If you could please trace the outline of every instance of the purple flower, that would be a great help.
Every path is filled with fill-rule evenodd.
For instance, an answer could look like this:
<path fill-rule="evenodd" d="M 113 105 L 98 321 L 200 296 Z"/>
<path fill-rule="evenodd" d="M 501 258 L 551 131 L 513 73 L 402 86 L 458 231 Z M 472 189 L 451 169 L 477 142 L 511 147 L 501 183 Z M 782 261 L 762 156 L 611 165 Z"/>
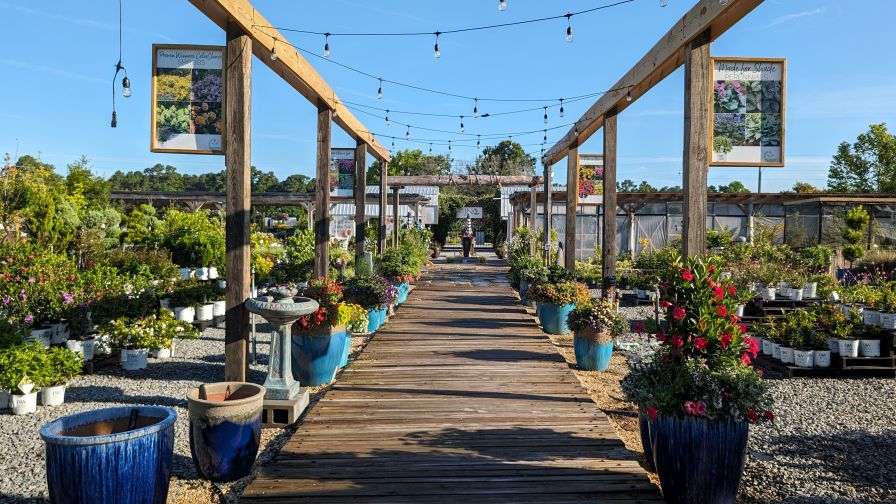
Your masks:
<path fill-rule="evenodd" d="M 20 292 L 20 297 L 23 301 L 27 300 L 27 295 L 24 289 L 23 288 Z"/>
<path fill-rule="evenodd" d="M 31 324 L 33 321 L 33 317 L 30 315 L 29 315 L 24 318 L 24 322 L 28 324 Z"/>
<path fill-rule="evenodd" d="M 4 305 L 8 305 L 11 301 L 13 299 L 9 296 L 8 295 L 4 296 L 2 301 Z"/>
<path fill-rule="evenodd" d="M 30 284 L 34 284 L 36 281 L 37 280 L 33 277 L 31 277 L 28 279 L 28 283 Z"/>
<path fill-rule="evenodd" d="M 70 294 L 66 293 L 62 293 L 62 299 L 65 304 L 70 304 L 74 302 L 74 297 Z"/>

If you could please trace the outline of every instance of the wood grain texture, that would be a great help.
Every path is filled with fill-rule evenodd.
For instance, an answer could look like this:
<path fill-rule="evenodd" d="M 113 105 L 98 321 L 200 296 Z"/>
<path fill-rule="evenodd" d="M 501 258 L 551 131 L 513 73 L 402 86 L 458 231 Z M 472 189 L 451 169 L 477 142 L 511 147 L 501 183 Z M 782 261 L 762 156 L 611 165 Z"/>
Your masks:
<path fill-rule="evenodd" d="M 684 118 L 683 197 L 682 254 L 687 257 L 705 253 L 706 233 L 708 158 L 710 152 L 708 142 L 709 117 L 706 112 L 712 105 L 709 96 L 710 79 L 712 70 L 710 55 L 711 38 L 708 30 L 689 43 L 686 53 L 684 83 Z"/>
<path fill-rule="evenodd" d="M 552 176 L 552 166 L 548 164 L 544 166 L 544 224 L 543 230 L 544 236 L 544 250 L 542 251 L 544 263 L 547 265 L 550 261 L 550 250 L 553 245 L 551 240 L 552 220 L 552 205 L 551 201 L 552 197 L 552 188 L 551 184 Z"/>
<path fill-rule="evenodd" d="M 530 188 L 530 195 L 528 228 L 530 232 L 530 254 L 536 258 L 539 251 L 536 250 L 537 246 L 536 234 L 537 228 L 537 195 L 538 185 L 533 183 Z"/>
<path fill-rule="evenodd" d="M 579 185 L 579 164 L 578 147 L 577 145 L 570 148 L 567 157 L 567 193 L 566 202 L 564 248 L 564 264 L 567 270 L 571 272 L 575 271 L 577 217 Z"/>
<path fill-rule="evenodd" d="M 392 206 L 392 216 L 393 220 L 392 233 L 392 246 L 397 247 L 399 243 L 399 232 L 402 220 L 402 216 L 399 216 L 399 194 L 400 187 L 394 185 L 392 188 L 393 193 Z"/>
<path fill-rule="evenodd" d="M 428 270 L 405 304 L 340 376 L 323 398 L 308 413 L 274 461 L 263 467 L 241 497 L 243 503 L 340 502 L 365 503 L 488 503 L 581 502 L 604 503 L 662 503 L 658 490 L 619 439 L 606 416 L 598 409 L 561 356 L 520 305 L 507 285 L 506 268 L 487 265 L 442 265 Z"/>
<path fill-rule="evenodd" d="M 356 258 L 361 257 L 365 251 L 366 243 L 366 215 L 365 217 L 367 188 L 366 179 L 367 149 L 367 145 L 362 142 L 358 142 L 355 151 L 355 185 L 354 189 L 355 199 L 355 252 Z"/>
<path fill-rule="evenodd" d="M 388 163 L 381 162 L 379 197 L 379 228 L 377 250 L 381 255 L 385 250 L 386 246 L 387 232 L 386 222 L 387 210 L 388 186 Z"/>
<path fill-rule="evenodd" d="M 314 277 L 327 277 L 329 272 L 330 206 L 330 179 L 329 174 L 331 153 L 332 113 L 330 109 L 323 107 L 318 109 L 317 124 L 316 191 L 314 225 L 315 241 L 315 255 L 313 271 Z"/>
<path fill-rule="evenodd" d="M 603 157 L 604 165 L 603 188 L 603 208 L 604 212 L 603 227 L 603 242 L 601 247 L 602 259 L 602 281 L 605 287 L 602 292 L 605 297 L 608 293 L 606 283 L 609 277 L 615 277 L 616 273 L 617 243 L 616 225 L 617 191 L 616 183 L 617 177 L 617 112 L 615 108 L 609 111 L 604 120 Z"/>
<path fill-rule="evenodd" d="M 226 250 L 225 267 L 227 282 L 225 297 L 226 305 L 225 357 L 225 381 L 245 381 L 248 371 L 248 360 L 249 314 L 244 304 L 250 293 L 250 260 L 251 128 L 251 40 L 238 25 L 231 23 L 227 25 L 227 41 L 225 69 L 224 132 L 225 164 L 226 168 L 225 233 Z"/>

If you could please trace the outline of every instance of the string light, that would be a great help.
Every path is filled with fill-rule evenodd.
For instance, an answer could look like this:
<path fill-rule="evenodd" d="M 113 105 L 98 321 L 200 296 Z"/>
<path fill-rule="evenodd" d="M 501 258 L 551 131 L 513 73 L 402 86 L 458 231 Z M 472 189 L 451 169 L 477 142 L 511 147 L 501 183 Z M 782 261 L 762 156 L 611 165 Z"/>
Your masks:
<path fill-rule="evenodd" d="M 543 141 L 545 144 L 547 141 L 547 133 L 546 135 L 547 130 L 544 130 L 544 134 Z"/>
<path fill-rule="evenodd" d="M 507 6 L 506 0 L 499 0 L 498 10 L 503 12 L 504 11 L 506 10 Z"/>
<path fill-rule="evenodd" d="M 547 107 L 544 107 L 544 112 L 543 121 L 546 125 L 548 122 Z"/>
<path fill-rule="evenodd" d="M 660 0 L 659 3 L 660 7 L 666 7 L 668 4 L 668 0 Z"/>
<path fill-rule="evenodd" d="M 478 98 L 474 98 L 473 119 L 474 117 L 474 119 L 479 117 L 478 106 Z"/>
<path fill-rule="evenodd" d="M 411 139 L 410 130 L 410 126 L 408 126 L 407 129 L 405 137 L 406 140 L 410 140 Z"/>
<path fill-rule="evenodd" d="M 428 152 L 431 157 L 432 154 L 432 143 L 429 143 L 429 152 Z"/>
<path fill-rule="evenodd" d="M 276 46 L 277 38 L 274 38 L 270 56 L 271 61 L 275 61 L 279 58 L 278 57 L 276 53 Z"/>
<path fill-rule="evenodd" d="M 128 98 L 132 96 L 131 88 L 129 79 L 126 74 L 125 76 L 122 80 L 122 94 L 124 98 Z"/>
<path fill-rule="evenodd" d="M 576 122 L 574 126 L 574 136 L 577 137 L 578 137 L 579 133 L 577 122 Z"/>
<path fill-rule="evenodd" d="M 570 44 L 573 40 L 573 30 L 571 26 L 571 18 L 573 14 L 572 13 L 568 13 L 564 16 L 566 16 L 568 22 L 568 26 L 566 32 L 566 41 Z"/>
<path fill-rule="evenodd" d="M 381 100 L 383 96 L 383 88 L 382 90 L 383 79 L 379 77 L 379 85 L 377 93 L 377 100 Z"/>
<path fill-rule="evenodd" d="M 564 113 L 563 98 L 560 98 L 559 101 L 560 101 L 559 116 L 559 117 L 563 118 L 564 117 Z"/>
<path fill-rule="evenodd" d="M 451 154 L 452 150 L 451 140 L 449 138 L 448 143 L 448 149 L 449 155 Z"/>
<path fill-rule="evenodd" d="M 460 125 L 459 129 L 460 133 L 464 133 L 465 132 L 464 121 L 463 123 L 464 116 L 460 116 Z"/>
<path fill-rule="evenodd" d="M 324 34 L 325 38 L 325 43 L 324 50 L 323 54 L 325 58 L 329 58 L 330 56 L 330 48 L 328 40 L 330 35 L 330 33 L 326 33 Z"/>
<path fill-rule="evenodd" d="M 389 112 L 388 108 L 385 112 L 386 112 L 385 117 L 385 125 L 388 126 L 390 125 L 389 116 L 388 117 Z"/>
<path fill-rule="evenodd" d="M 627 102 L 631 102 L 632 100 L 632 98 L 630 90 L 629 90 L 626 95 L 626 100 Z"/>
<path fill-rule="evenodd" d="M 115 66 L 115 72 L 112 81 L 112 106 L 113 110 L 110 125 L 113 129 L 117 127 L 116 98 L 116 92 L 115 87 L 118 74 L 123 71 L 124 76 L 121 82 L 122 88 L 122 94 L 124 98 L 128 98 L 132 95 L 131 90 L 130 81 L 127 75 L 127 71 L 122 64 L 122 34 L 123 30 L 122 15 L 122 1 L 119 0 L 119 58 Z"/>
<path fill-rule="evenodd" d="M 436 31 L 435 34 L 434 56 L 437 59 L 441 57 L 441 54 L 439 42 L 439 38 L 440 32 Z"/>
<path fill-rule="evenodd" d="M 394 149 L 395 147 L 395 141 L 394 137 L 395 136 L 391 137 L 391 149 Z"/>
<path fill-rule="evenodd" d="M 477 150 L 480 149 L 481 145 L 480 140 L 480 135 L 477 135 L 477 141 L 476 146 Z"/>

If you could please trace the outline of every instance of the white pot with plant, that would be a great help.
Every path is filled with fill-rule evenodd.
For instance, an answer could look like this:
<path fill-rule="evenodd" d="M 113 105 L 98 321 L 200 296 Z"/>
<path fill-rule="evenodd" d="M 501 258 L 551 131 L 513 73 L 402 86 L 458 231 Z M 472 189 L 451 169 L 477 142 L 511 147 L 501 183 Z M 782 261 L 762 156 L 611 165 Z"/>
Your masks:
<path fill-rule="evenodd" d="M 813 349 L 794 349 L 793 354 L 794 364 L 799 367 L 806 367 L 804 368 L 812 367 L 814 363 Z"/>
<path fill-rule="evenodd" d="M 774 342 L 770 339 L 766 338 L 762 340 L 762 348 L 761 350 L 763 354 L 768 355 L 773 355 L 773 350 Z"/>
<path fill-rule="evenodd" d="M 226 315 L 226 300 L 217 300 L 213 302 L 214 307 L 213 312 L 214 317 L 220 317 Z"/>
<path fill-rule="evenodd" d="M 784 346 L 780 346 L 779 349 L 780 359 L 782 363 L 789 364 L 794 364 L 794 349 L 790 347 Z"/>
<path fill-rule="evenodd" d="M 820 367 L 825 368 L 830 367 L 831 361 L 831 351 L 827 348 L 823 349 L 817 349 L 813 351 L 813 363 L 815 367 Z"/>
<path fill-rule="evenodd" d="M 807 281 L 803 287 L 803 298 L 817 298 L 817 289 L 818 283 L 814 281 Z"/>
<path fill-rule="evenodd" d="M 0 388 L 10 391 L 9 406 L 14 415 L 23 415 L 36 412 L 37 403 L 37 393 L 35 389 L 36 385 L 32 377 L 40 375 L 45 366 L 45 350 L 39 342 L 31 341 L 24 343 L 14 344 L 0 349 L 0 362 L 4 363 L 0 368 Z"/>
<path fill-rule="evenodd" d="M 214 317 L 214 303 L 205 303 L 207 304 L 202 304 L 196 309 L 195 316 L 196 321 L 204 322 L 205 321 L 211 321 Z"/>
<path fill-rule="evenodd" d="M 723 136 L 713 136 L 713 151 L 715 155 L 716 161 L 723 162 L 727 161 L 727 154 L 733 150 L 733 144 L 730 138 Z"/>
<path fill-rule="evenodd" d="M 880 351 L 881 341 L 878 339 L 860 339 L 859 342 L 859 352 L 862 357 L 880 357 Z"/>
<path fill-rule="evenodd" d="M 52 338 L 52 329 L 47 327 L 40 327 L 31 329 L 30 334 L 27 340 L 36 341 L 38 342 L 46 349 L 50 347 Z"/>
<path fill-rule="evenodd" d="M 219 275 L 217 266 L 210 266 L 208 269 L 208 279 L 211 280 L 217 280 Z"/>
<path fill-rule="evenodd" d="M 181 275 L 182 280 L 189 280 L 193 275 L 193 271 L 191 268 L 183 267 L 185 268 L 180 268 L 179 271 Z"/>
<path fill-rule="evenodd" d="M 850 357 L 858 357 L 859 353 L 859 340 L 853 339 L 839 339 L 838 342 L 838 348 L 840 356 L 845 358 Z"/>
<path fill-rule="evenodd" d="M 64 403 L 66 384 L 73 378 L 81 374 L 83 368 L 82 357 L 78 354 L 62 347 L 53 347 L 45 353 L 40 371 L 35 378 L 36 384 L 41 387 L 41 403 L 45 406 L 58 406 Z"/>
<path fill-rule="evenodd" d="M 49 324 L 50 328 L 51 339 L 50 343 L 53 345 L 60 345 L 65 343 L 69 336 L 68 322 L 62 321 Z"/>
<path fill-rule="evenodd" d="M 80 339 L 70 339 L 66 341 L 66 348 L 71 351 L 79 354 L 84 362 L 90 361 L 95 357 L 96 343 L 95 338 Z"/>
<path fill-rule="evenodd" d="M 204 281 L 209 280 L 209 268 L 207 267 L 200 267 L 196 269 L 196 271 L 195 275 L 197 279 Z"/>
<path fill-rule="evenodd" d="M 196 319 L 196 308 L 192 306 L 185 306 L 183 307 L 175 307 L 174 314 L 177 320 L 187 323 L 193 323 Z"/>

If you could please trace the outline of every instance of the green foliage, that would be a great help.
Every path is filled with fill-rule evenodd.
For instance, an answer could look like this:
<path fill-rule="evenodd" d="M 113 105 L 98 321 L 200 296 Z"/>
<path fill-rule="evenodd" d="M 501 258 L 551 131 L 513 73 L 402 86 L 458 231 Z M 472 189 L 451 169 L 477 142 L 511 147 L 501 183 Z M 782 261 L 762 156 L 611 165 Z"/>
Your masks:
<path fill-rule="evenodd" d="M 30 334 L 22 325 L 13 322 L 6 318 L 0 318 L 0 349 L 5 348 L 23 343 L 25 338 Z"/>
<path fill-rule="evenodd" d="M 550 282 L 541 282 L 530 286 L 527 296 L 528 300 L 543 303 L 548 303 L 559 305 L 576 304 L 576 305 L 589 303 L 591 299 L 586 286 L 580 283 L 566 280 L 554 283 Z"/>
<path fill-rule="evenodd" d="M 865 248 L 858 244 L 862 242 L 865 232 L 870 221 L 870 217 L 866 210 L 860 206 L 856 206 L 849 209 L 844 216 L 844 222 L 846 226 L 842 233 L 842 237 L 848 243 L 843 248 L 842 252 L 845 259 L 851 263 L 862 257 L 865 252 Z"/>
<path fill-rule="evenodd" d="M 509 140 L 503 140 L 498 145 L 485 147 L 473 166 L 470 167 L 470 173 L 475 174 L 482 174 L 503 176 L 522 175 L 534 175 L 536 162 L 535 158 L 528 154 L 519 143 Z"/>
<path fill-rule="evenodd" d="M 284 244 L 284 255 L 282 260 L 275 265 L 271 273 L 271 278 L 280 283 L 296 283 L 308 281 L 311 276 L 313 268 L 315 244 L 315 237 L 313 231 L 307 230 L 297 230 L 294 235 L 287 238 Z"/>
<path fill-rule="evenodd" d="M 400 150 L 395 153 L 388 165 L 388 175 L 394 176 L 448 175 L 451 170 L 451 159 L 446 155 L 426 155 L 419 149 L 410 149 L 406 150 Z M 381 164 L 377 159 L 367 170 L 367 184 L 378 184 L 380 180 Z"/>
<path fill-rule="evenodd" d="M 867 132 L 860 134 L 853 144 L 842 142 L 833 158 L 828 175 L 828 187 L 832 192 L 845 193 L 892 193 L 896 192 L 896 136 L 889 133 L 885 123 L 870 125 Z"/>
<path fill-rule="evenodd" d="M 177 265 L 192 267 L 223 266 L 225 257 L 225 235 L 224 228 L 219 219 L 204 211 L 190 212 L 183 212 L 171 207 L 166 213 L 159 232 L 161 239 L 161 244 L 172 253 L 172 259 Z"/>
<path fill-rule="evenodd" d="M 37 375 L 31 377 L 34 383 L 39 387 L 47 387 L 63 385 L 71 379 L 81 374 L 83 369 L 83 360 L 80 354 L 62 347 L 52 347 L 45 351 L 41 356 Z"/>
<path fill-rule="evenodd" d="M 45 361 L 44 356 L 46 351 L 39 342 L 34 341 L 0 349 L 0 388 L 7 390 L 14 394 L 20 394 L 19 383 L 27 377 L 28 381 L 35 382 L 34 377 L 40 376 L 44 371 Z"/>
<path fill-rule="evenodd" d="M 606 332 L 611 337 L 617 336 L 628 329 L 627 319 L 618 312 L 615 304 L 605 299 L 593 299 L 581 304 L 577 304 L 575 309 L 569 314 L 568 325 L 573 330 L 590 329 L 599 332 Z"/>
<path fill-rule="evenodd" d="M 109 336 L 114 348 L 131 350 L 140 349 L 158 350 L 164 348 L 171 348 L 173 340 L 177 338 L 193 338 L 198 337 L 198 331 L 189 323 L 177 321 L 169 311 L 161 310 L 156 314 L 149 315 L 139 318 L 132 318 L 124 317 L 112 321 L 104 328 L 104 332 Z"/>

